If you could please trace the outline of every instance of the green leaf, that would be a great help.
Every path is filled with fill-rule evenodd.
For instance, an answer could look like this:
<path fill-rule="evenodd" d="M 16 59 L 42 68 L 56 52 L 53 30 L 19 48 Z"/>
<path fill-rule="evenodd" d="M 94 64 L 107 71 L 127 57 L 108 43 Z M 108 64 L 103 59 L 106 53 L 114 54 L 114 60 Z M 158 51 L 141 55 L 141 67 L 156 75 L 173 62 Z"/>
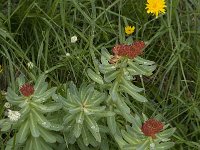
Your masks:
<path fill-rule="evenodd" d="M 104 80 L 108 83 L 109 83 L 115 79 L 120 72 L 119 69 L 118 71 L 114 71 L 104 74 Z"/>
<path fill-rule="evenodd" d="M 122 78 L 122 82 L 124 85 L 125 86 L 128 88 L 129 88 L 130 91 L 140 92 L 144 90 L 143 88 L 140 88 L 136 86 L 129 81 L 128 81 L 122 77 L 121 80 Z"/>
<path fill-rule="evenodd" d="M 66 99 L 60 95 L 57 95 L 58 102 L 59 100 L 64 106 L 69 107 L 75 107 L 78 105 L 76 103 L 70 100 L 69 99 L 70 97 L 67 99 Z M 52 97 L 55 99 L 56 96 Z"/>
<path fill-rule="evenodd" d="M 99 132 L 99 128 L 96 122 L 92 117 L 86 116 L 85 115 L 86 124 L 87 122 L 87 127 L 95 138 L 97 140 L 95 141 L 101 142 L 101 137 Z"/>
<path fill-rule="evenodd" d="M 154 149 L 159 150 L 164 150 L 169 149 L 174 146 L 174 142 L 166 142 L 164 143 L 156 144 L 156 148 Z"/>
<path fill-rule="evenodd" d="M 63 119 L 63 124 L 67 124 L 71 121 L 74 120 L 74 119 L 76 115 L 77 114 L 71 114 L 67 113 L 66 117 L 65 115 Z"/>
<path fill-rule="evenodd" d="M 88 102 L 87 106 L 97 106 L 104 101 L 105 101 L 106 97 L 105 93 L 94 92 L 93 95 L 93 96 Z"/>
<path fill-rule="evenodd" d="M 130 144 L 134 145 L 138 144 L 139 141 L 132 135 L 132 137 L 129 132 L 128 134 L 125 130 L 121 130 L 122 135 L 125 140 Z"/>
<path fill-rule="evenodd" d="M 34 108 L 44 113 L 57 111 L 58 110 L 62 108 L 62 104 L 60 103 L 52 103 L 46 104 L 44 105 L 32 102 L 30 104 L 34 107 L 36 107 Z"/>
<path fill-rule="evenodd" d="M 83 124 L 84 118 L 84 113 L 82 112 L 78 114 L 76 118 L 76 123 L 81 124 Z"/>
<path fill-rule="evenodd" d="M 33 93 L 37 93 L 36 94 L 40 92 L 44 84 L 45 80 L 47 76 L 45 74 L 41 74 L 38 78 L 34 86 L 35 92 Z"/>
<path fill-rule="evenodd" d="M 56 136 L 54 136 L 54 134 L 47 130 L 39 126 L 38 125 L 41 137 L 47 142 L 50 143 L 55 143 L 56 141 Z"/>
<path fill-rule="evenodd" d="M 134 61 L 135 61 L 140 64 L 147 65 L 151 65 L 155 64 L 155 62 L 144 59 L 138 56 L 135 58 L 134 57 Z"/>
<path fill-rule="evenodd" d="M 87 71 L 89 77 L 94 81 L 100 84 L 104 84 L 102 77 L 89 68 Z"/>
<path fill-rule="evenodd" d="M 7 122 L 3 122 L 1 126 L 1 131 L 4 131 L 2 132 L 7 131 L 11 128 L 11 123 L 6 121 Z"/>
<path fill-rule="evenodd" d="M 34 148 L 36 150 L 43 150 L 41 145 L 40 142 L 41 139 L 39 138 L 33 138 L 33 142 Z"/>
<path fill-rule="evenodd" d="M 43 124 L 47 126 L 50 126 L 51 124 L 44 116 L 42 113 L 38 113 L 34 108 L 32 108 L 31 113 L 33 113 L 35 118 L 36 118 L 37 121 L 40 125 Z"/>
<path fill-rule="evenodd" d="M 63 126 L 59 124 L 56 124 L 51 122 L 49 126 L 47 123 L 40 123 L 40 125 L 46 129 L 54 131 L 59 131 L 63 129 Z"/>
<path fill-rule="evenodd" d="M 31 114 L 30 112 L 29 122 L 30 120 L 30 127 L 29 125 L 31 133 L 33 137 L 39 137 L 40 135 L 40 131 L 39 133 L 37 122 L 33 116 L 32 112 Z"/>
<path fill-rule="evenodd" d="M 78 138 L 80 136 L 82 128 L 83 125 L 79 123 L 77 123 L 74 125 L 74 128 L 73 132 L 75 137 Z"/>
<path fill-rule="evenodd" d="M 106 48 L 104 46 L 101 50 L 101 51 L 102 57 L 103 55 L 106 59 L 110 60 L 109 59 L 113 56 L 111 55 L 110 54 Z"/>
<path fill-rule="evenodd" d="M 127 87 L 121 84 L 120 86 L 124 91 L 125 92 L 126 92 L 130 95 L 136 100 L 140 102 L 147 102 L 148 100 L 143 96 L 133 91 L 132 91 Z"/>
<path fill-rule="evenodd" d="M 152 72 L 146 69 L 141 65 L 138 65 L 138 64 L 131 61 L 128 61 L 129 67 L 134 70 L 141 75 L 145 75 L 148 76 L 152 75 Z"/>
<path fill-rule="evenodd" d="M 80 106 L 81 107 L 71 108 L 67 109 L 69 110 L 69 113 L 74 114 L 75 114 L 82 111 L 83 108 Z"/>
<path fill-rule="evenodd" d="M 145 139 L 147 140 L 145 142 L 144 140 L 142 144 L 138 144 L 136 149 L 139 150 L 143 150 L 148 149 L 149 145 L 149 139 Z"/>
<path fill-rule="evenodd" d="M 113 135 L 116 133 L 116 128 L 117 124 L 116 126 L 115 116 L 109 116 L 111 117 L 107 117 L 107 123 L 110 130 Z"/>
<path fill-rule="evenodd" d="M 157 134 L 156 133 L 156 137 L 158 137 L 160 139 L 166 139 L 173 135 L 174 131 L 175 133 L 176 128 L 172 128 L 165 130 Z"/>
<path fill-rule="evenodd" d="M 119 99 L 118 92 L 119 82 L 117 81 L 115 81 L 114 84 L 110 90 L 110 94 L 113 100 L 113 101 L 117 101 Z"/>
<path fill-rule="evenodd" d="M 124 112 L 130 114 L 130 109 L 124 101 L 124 100 L 120 98 L 117 102 L 118 103 L 116 103 L 119 109 Z"/>
<path fill-rule="evenodd" d="M 20 74 L 18 78 L 17 77 L 17 81 L 20 88 L 25 82 L 25 78 L 24 74 Z"/>
<path fill-rule="evenodd" d="M 88 133 L 89 133 L 88 129 L 83 126 L 82 131 L 82 138 L 85 145 L 88 146 L 89 144 L 89 138 L 88 135 L 89 137 Z"/>
<path fill-rule="evenodd" d="M 20 143 L 24 143 L 27 139 L 29 132 L 30 132 L 29 127 L 29 122 L 27 119 L 25 122 L 21 124 L 20 128 L 17 134 L 17 141 Z"/>
<path fill-rule="evenodd" d="M 35 150 L 34 147 L 35 149 L 34 144 L 34 143 L 31 137 L 29 137 L 29 138 L 25 144 L 26 144 L 24 150 Z"/>
<path fill-rule="evenodd" d="M 107 60 L 106 59 L 107 64 L 100 64 L 99 67 L 100 72 L 104 74 L 109 73 L 116 70 L 116 67 L 113 65 L 109 64 Z"/>
<path fill-rule="evenodd" d="M 49 99 L 52 95 L 54 95 L 57 88 L 55 87 L 52 88 L 43 93 L 39 95 L 33 95 L 33 99 L 31 99 L 35 102 L 37 102 L 42 103 Z"/>

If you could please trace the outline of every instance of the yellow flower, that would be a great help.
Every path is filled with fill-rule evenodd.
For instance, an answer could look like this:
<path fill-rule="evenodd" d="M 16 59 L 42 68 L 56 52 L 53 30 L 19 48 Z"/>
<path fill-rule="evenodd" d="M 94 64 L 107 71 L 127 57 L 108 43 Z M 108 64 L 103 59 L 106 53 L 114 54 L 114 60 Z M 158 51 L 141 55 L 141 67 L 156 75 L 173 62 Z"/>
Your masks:
<path fill-rule="evenodd" d="M 3 70 L 3 69 L 1 65 L 0 66 L 0 74 Z"/>
<path fill-rule="evenodd" d="M 134 32 L 135 28 L 134 26 L 130 27 L 132 26 L 126 26 L 125 29 L 125 33 L 128 35 L 132 34 Z"/>
<path fill-rule="evenodd" d="M 166 0 L 147 0 L 147 5 L 146 3 L 147 8 L 146 6 L 147 12 L 147 13 L 151 13 L 155 15 L 157 19 L 159 13 L 165 13 L 166 10 L 164 9 L 167 7 L 165 1 Z"/>

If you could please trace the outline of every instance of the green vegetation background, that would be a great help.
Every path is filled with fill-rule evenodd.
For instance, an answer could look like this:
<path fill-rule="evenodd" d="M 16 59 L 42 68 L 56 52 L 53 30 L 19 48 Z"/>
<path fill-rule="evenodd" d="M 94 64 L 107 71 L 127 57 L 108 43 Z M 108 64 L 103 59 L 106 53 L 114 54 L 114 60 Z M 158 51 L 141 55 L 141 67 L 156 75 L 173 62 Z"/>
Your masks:
<path fill-rule="evenodd" d="M 20 73 L 24 73 L 29 77 L 33 77 L 45 71 L 49 73 L 49 79 L 50 83 L 59 87 L 63 83 L 72 79 L 78 85 L 83 82 L 91 82 L 86 73 L 88 67 L 94 68 L 95 61 L 100 55 L 100 50 L 103 45 L 110 50 L 117 43 L 123 42 L 125 25 L 133 25 L 137 28 L 133 35 L 133 39 L 148 41 L 149 45 L 145 50 L 143 57 L 156 62 L 158 66 L 153 76 L 149 78 L 143 77 L 136 80 L 137 84 L 145 87 L 146 96 L 149 102 L 142 107 L 136 106 L 137 112 L 143 112 L 151 117 L 151 114 L 160 114 L 164 116 L 166 122 L 177 128 L 172 140 L 176 143 L 175 149 L 200 149 L 200 54 L 200 0 L 168 0 L 166 14 L 156 19 L 145 12 L 145 0 L 0 0 L 0 63 L 3 67 L 3 72 L 0 73 L 0 89 L 5 92 L 8 85 L 14 87 L 16 78 Z M 1 92 L 0 99 L 0 118 L 4 117 L 4 104 L 6 100 Z M 0 145 L 3 148 L 10 135 L 3 135 L 1 132 Z M 27 68 L 27 62 L 34 62 L 35 67 L 31 70 Z M 76 43 L 71 43 L 70 38 L 75 35 L 79 38 Z M 65 55 L 70 52 L 70 56 Z"/>

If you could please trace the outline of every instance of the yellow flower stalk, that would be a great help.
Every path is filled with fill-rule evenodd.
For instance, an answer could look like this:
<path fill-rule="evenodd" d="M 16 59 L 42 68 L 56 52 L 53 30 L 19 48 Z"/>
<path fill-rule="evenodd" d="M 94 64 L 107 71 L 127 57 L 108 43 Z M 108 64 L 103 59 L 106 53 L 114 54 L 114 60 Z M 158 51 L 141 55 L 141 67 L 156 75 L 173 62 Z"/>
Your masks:
<path fill-rule="evenodd" d="M 165 11 L 166 6 L 167 8 L 165 0 L 147 0 L 147 5 L 146 3 L 147 8 L 146 6 L 147 12 L 147 13 L 151 13 L 155 15 L 156 17 L 157 18 L 160 12 L 161 13 L 165 13 L 166 9 Z"/>
<path fill-rule="evenodd" d="M 134 26 L 130 27 L 132 26 L 126 26 L 125 29 L 125 33 L 128 35 L 132 34 L 134 32 L 135 28 Z"/>

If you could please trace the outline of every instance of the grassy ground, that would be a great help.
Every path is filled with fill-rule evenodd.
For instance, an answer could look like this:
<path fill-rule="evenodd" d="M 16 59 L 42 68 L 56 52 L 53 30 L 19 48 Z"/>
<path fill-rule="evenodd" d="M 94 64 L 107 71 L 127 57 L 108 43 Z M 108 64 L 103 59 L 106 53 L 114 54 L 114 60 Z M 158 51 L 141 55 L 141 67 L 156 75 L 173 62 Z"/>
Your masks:
<path fill-rule="evenodd" d="M 148 41 L 149 45 L 145 50 L 143 57 L 156 62 L 158 66 L 154 74 L 151 78 L 138 78 L 137 83 L 139 85 L 143 83 L 146 90 L 146 97 L 150 100 L 147 104 L 143 106 L 142 111 L 151 117 L 152 114 L 161 114 L 168 123 L 177 128 L 172 140 L 176 143 L 174 149 L 182 150 L 189 149 L 200 149 L 200 76 L 200 0 L 179 0 L 167 1 L 167 9 L 166 14 L 156 19 L 145 12 L 145 0 L 95 0 L 70 0 L 66 1 L 62 0 L 33 0 L 29 1 L 23 0 L 17 1 L 5 0 L 1 0 L 0 7 L 0 64 L 2 64 L 4 70 L 0 75 L 0 89 L 5 91 L 8 85 L 15 86 L 15 79 L 20 73 L 24 73 L 31 78 L 45 71 L 49 73 L 49 78 L 52 84 L 59 86 L 66 81 L 72 80 L 78 85 L 84 81 L 89 83 L 89 79 L 86 73 L 87 67 L 93 67 L 100 54 L 100 49 L 104 46 L 111 50 L 114 45 L 123 41 L 122 35 L 126 25 L 135 25 L 136 31 L 133 35 L 133 39 Z M 3 105 L 5 101 L 4 97 L 0 95 L 0 118 L 4 117 Z M 31 70 L 27 68 L 27 62 L 34 62 L 34 68 Z M 75 35 L 78 37 L 77 43 L 71 43 L 70 38 Z M 138 112 L 142 112 L 139 103 L 138 106 L 134 106 Z M 70 52 L 70 56 L 65 55 Z M 0 142 L 1 146 L 4 143 Z"/>

